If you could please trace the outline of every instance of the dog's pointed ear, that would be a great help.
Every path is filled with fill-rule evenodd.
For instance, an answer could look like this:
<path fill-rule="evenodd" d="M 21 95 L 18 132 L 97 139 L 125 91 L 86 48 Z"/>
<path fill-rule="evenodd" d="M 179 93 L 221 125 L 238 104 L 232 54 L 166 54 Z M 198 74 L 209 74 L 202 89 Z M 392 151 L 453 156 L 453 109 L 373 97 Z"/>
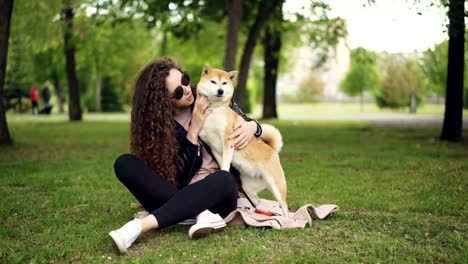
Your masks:
<path fill-rule="evenodd" d="M 202 75 L 202 76 L 205 75 L 209 74 L 210 70 L 211 72 L 211 67 L 207 64 L 205 64 L 203 68 Z"/>
<path fill-rule="evenodd" d="M 231 80 L 232 81 L 233 81 L 237 78 L 238 74 L 238 71 L 230 71 L 229 73 L 228 71 L 229 77 Z"/>

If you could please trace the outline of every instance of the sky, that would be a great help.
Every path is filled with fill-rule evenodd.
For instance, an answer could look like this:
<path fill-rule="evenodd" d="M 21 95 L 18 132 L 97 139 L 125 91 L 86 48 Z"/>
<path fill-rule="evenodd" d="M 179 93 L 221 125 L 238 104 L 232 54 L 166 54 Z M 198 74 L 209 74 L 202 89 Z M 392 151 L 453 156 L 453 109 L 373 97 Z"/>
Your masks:
<path fill-rule="evenodd" d="M 404 52 L 423 51 L 447 39 L 446 26 L 446 11 L 441 8 L 435 7 L 428 7 L 431 0 L 420 0 L 420 4 L 414 4 L 415 0 L 377 0 L 375 5 L 362 6 L 368 2 L 365 0 L 322 0 L 331 6 L 332 10 L 330 13 L 331 17 L 339 16 L 347 21 L 348 27 L 348 34 L 347 42 L 350 48 L 362 47 L 371 50 L 392 52 Z M 296 10 L 305 4 L 310 4 L 310 0 L 287 0 L 285 8 L 289 10 Z M 421 15 L 417 14 L 421 11 Z"/>

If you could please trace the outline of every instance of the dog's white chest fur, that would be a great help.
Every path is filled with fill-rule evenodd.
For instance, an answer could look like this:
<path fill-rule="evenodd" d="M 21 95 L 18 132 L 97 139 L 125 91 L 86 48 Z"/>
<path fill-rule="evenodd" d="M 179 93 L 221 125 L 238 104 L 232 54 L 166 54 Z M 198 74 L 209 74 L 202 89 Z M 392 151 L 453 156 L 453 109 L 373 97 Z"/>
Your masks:
<path fill-rule="evenodd" d="M 221 107 L 212 108 L 212 112 L 207 116 L 205 120 L 204 125 L 199 135 L 202 140 L 210 146 L 212 151 L 214 155 L 219 154 L 217 155 L 222 155 L 223 149 L 223 139 L 225 136 L 225 132 L 227 124 L 228 123 L 226 119 L 225 110 Z"/>

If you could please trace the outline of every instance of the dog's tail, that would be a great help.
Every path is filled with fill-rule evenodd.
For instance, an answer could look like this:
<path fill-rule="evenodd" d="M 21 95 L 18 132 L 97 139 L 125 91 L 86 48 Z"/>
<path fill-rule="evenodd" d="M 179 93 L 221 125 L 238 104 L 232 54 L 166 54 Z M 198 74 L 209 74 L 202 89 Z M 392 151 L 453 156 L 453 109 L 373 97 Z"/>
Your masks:
<path fill-rule="evenodd" d="M 262 133 L 260 137 L 265 143 L 271 147 L 278 153 L 279 153 L 283 145 L 282 137 L 278 129 L 271 125 L 267 124 L 261 124 L 262 129 Z"/>

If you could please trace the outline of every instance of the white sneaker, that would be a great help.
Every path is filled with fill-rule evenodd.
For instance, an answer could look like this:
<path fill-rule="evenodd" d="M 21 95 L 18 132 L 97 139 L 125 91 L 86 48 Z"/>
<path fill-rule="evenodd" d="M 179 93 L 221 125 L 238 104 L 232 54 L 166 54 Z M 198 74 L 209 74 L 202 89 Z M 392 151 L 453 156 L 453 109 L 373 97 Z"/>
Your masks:
<path fill-rule="evenodd" d="M 141 220 L 135 219 L 127 223 L 119 229 L 110 232 L 109 234 L 113 240 L 115 244 L 118 249 L 122 254 L 127 252 L 127 250 L 139 236 L 141 233 L 142 228 L 141 224 Z"/>
<path fill-rule="evenodd" d="M 192 226 L 189 230 L 189 238 L 195 239 L 207 236 L 212 233 L 222 231 L 226 224 L 222 217 L 218 214 L 212 214 L 209 210 L 205 210 L 199 214 L 196 218 L 196 224 Z"/>

